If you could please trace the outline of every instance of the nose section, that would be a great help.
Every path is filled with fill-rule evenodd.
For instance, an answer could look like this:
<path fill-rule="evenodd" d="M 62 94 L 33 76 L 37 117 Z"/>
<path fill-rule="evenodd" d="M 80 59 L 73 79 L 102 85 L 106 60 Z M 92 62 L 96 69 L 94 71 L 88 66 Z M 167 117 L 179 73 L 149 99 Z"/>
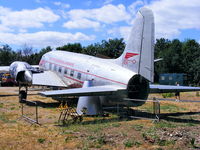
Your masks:
<path fill-rule="evenodd" d="M 24 74 L 25 81 L 29 84 L 32 84 L 32 72 L 28 70 L 26 70 Z"/>

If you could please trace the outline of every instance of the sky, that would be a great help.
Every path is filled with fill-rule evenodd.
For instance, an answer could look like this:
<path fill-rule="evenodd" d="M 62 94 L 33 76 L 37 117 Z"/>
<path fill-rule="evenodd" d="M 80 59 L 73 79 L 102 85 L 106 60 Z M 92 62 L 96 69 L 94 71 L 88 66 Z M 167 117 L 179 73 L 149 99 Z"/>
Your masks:
<path fill-rule="evenodd" d="M 136 13 L 141 7 L 148 7 L 154 12 L 155 20 L 155 37 L 158 38 L 178 39 L 182 41 L 189 39 L 194 39 L 200 43 L 200 0 L 120 0 L 0 0 L 0 46 L 7 44 L 16 49 L 27 45 L 38 49 L 50 46 L 54 48 L 60 46 L 70 43 L 80 43 L 85 46 L 106 40 L 116 38 L 123 38 L 127 41 Z"/>

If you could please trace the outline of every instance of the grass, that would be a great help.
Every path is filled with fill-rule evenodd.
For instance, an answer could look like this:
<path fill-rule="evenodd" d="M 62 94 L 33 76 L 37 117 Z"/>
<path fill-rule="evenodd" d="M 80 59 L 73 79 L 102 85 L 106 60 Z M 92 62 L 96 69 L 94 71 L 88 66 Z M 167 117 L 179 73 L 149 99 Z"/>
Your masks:
<path fill-rule="evenodd" d="M 156 129 L 157 128 L 175 128 L 178 126 L 174 123 L 168 121 L 162 120 L 160 121 L 155 124 Z"/>
<path fill-rule="evenodd" d="M 125 140 L 123 144 L 124 144 L 125 147 L 130 148 L 134 146 L 138 147 L 143 144 L 139 141 L 136 141 L 132 139 L 127 139 L 129 140 Z"/>
<path fill-rule="evenodd" d="M 173 93 L 163 93 L 162 96 L 163 98 L 167 98 L 174 97 L 176 95 Z"/>
<path fill-rule="evenodd" d="M 184 108 L 183 108 L 174 104 L 161 104 L 160 107 L 161 111 L 164 112 L 172 113 L 175 112 L 185 111 L 188 109 Z"/>
<path fill-rule="evenodd" d="M 0 103 L 0 108 L 3 108 L 4 104 L 2 103 Z"/>
<path fill-rule="evenodd" d="M 133 128 L 137 131 L 141 131 L 143 129 L 143 125 L 141 124 L 137 124 L 133 125 Z"/>

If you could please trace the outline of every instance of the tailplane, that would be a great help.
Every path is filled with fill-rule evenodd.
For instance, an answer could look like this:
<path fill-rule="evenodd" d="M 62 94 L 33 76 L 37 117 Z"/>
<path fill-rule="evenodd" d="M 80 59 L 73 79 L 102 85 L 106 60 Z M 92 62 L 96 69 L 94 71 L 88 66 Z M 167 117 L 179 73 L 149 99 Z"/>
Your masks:
<path fill-rule="evenodd" d="M 153 82 L 154 62 L 154 18 L 153 13 L 150 9 L 146 8 L 141 8 L 138 13 L 137 12 L 136 18 L 133 24 L 133 27 L 123 54 L 117 59 L 117 63 L 128 69 L 129 69 L 140 75 L 144 77 L 148 80 L 152 82 Z"/>

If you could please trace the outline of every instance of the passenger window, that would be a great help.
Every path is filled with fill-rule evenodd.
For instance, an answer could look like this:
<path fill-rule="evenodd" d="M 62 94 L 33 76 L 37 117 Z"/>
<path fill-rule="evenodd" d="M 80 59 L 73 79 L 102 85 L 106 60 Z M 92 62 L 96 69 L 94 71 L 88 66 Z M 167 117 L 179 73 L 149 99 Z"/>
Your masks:
<path fill-rule="evenodd" d="M 64 74 L 67 74 L 67 69 L 65 67 Z"/>
<path fill-rule="evenodd" d="M 54 65 L 54 71 L 57 71 L 57 67 L 58 66 Z"/>
<path fill-rule="evenodd" d="M 74 70 L 71 70 L 70 75 L 70 76 L 74 76 Z"/>
<path fill-rule="evenodd" d="M 49 66 L 49 70 L 52 70 L 52 64 L 50 62 Z"/>
<path fill-rule="evenodd" d="M 62 69 L 60 66 L 58 71 L 60 72 L 58 73 L 61 73 Z"/>
<path fill-rule="evenodd" d="M 81 77 L 81 73 L 78 73 L 77 76 L 77 77 L 80 81 Z"/>

